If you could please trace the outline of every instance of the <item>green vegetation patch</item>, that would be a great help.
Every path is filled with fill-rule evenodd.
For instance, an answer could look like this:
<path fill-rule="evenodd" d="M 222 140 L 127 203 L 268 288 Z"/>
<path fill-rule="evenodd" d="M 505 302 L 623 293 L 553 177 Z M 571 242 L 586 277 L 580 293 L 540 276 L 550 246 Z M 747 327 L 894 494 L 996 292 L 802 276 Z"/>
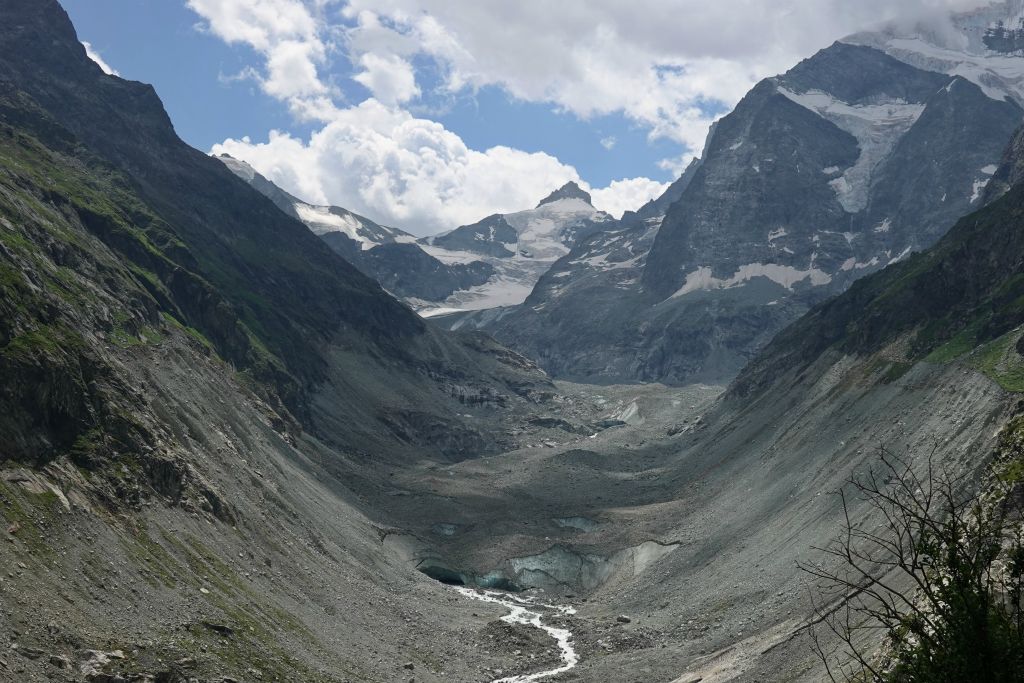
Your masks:
<path fill-rule="evenodd" d="M 16 539 L 14 546 L 16 552 L 24 552 L 35 557 L 52 558 L 56 556 L 52 546 L 52 532 L 48 528 L 56 524 L 56 518 L 62 509 L 62 505 L 57 494 L 50 490 L 39 493 L 32 492 L 19 485 L 0 480 L 0 515 L 3 525 L 0 534 L 11 535 Z"/>
<path fill-rule="evenodd" d="M 211 351 L 215 350 L 211 341 L 197 329 L 186 325 L 169 313 L 163 311 L 161 314 L 166 323 L 182 331 L 206 348 Z"/>
<path fill-rule="evenodd" d="M 969 364 L 999 384 L 1004 390 L 1012 392 L 1024 392 L 1024 358 L 1017 352 L 1016 347 L 1022 333 L 1022 329 L 1017 329 L 981 346 L 971 354 L 968 360 Z"/>
<path fill-rule="evenodd" d="M 51 325 L 41 325 L 31 330 L 18 335 L 0 350 L 0 355 L 26 360 L 36 358 L 41 354 L 55 356 L 66 350 L 72 351 L 85 349 L 86 343 L 80 334 L 61 324 Z"/>
<path fill-rule="evenodd" d="M 958 333 L 951 339 L 934 350 L 923 359 L 927 362 L 936 363 L 946 363 L 961 357 L 977 347 L 977 325 L 972 325 Z"/>

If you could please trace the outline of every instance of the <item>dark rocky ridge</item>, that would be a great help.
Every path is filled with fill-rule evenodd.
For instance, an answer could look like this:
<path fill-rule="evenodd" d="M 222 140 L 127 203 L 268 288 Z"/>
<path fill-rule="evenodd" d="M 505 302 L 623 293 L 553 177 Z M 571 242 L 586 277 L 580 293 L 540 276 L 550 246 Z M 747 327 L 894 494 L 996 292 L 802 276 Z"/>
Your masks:
<path fill-rule="evenodd" d="M 986 46 L 991 50 L 1010 54 L 1021 53 L 1024 49 L 1024 29 L 1019 26 L 1005 26 L 1001 25 L 997 28 L 989 29 L 985 34 L 983 39 Z"/>
<path fill-rule="evenodd" d="M 962 79 L 918 70 L 873 49 L 837 44 L 795 67 L 790 73 L 757 86 L 716 129 L 698 176 L 669 212 L 650 255 L 642 283 L 659 301 L 675 292 L 694 268 L 707 263 L 716 277 L 729 277 L 744 263 L 771 262 L 803 270 L 816 267 L 837 278 L 841 264 L 853 256 L 859 264 L 887 252 L 896 255 L 906 248 L 921 249 L 933 243 L 955 219 L 970 209 L 969 185 L 986 162 L 995 163 L 1023 115 L 1015 104 L 988 99 L 977 86 Z M 839 204 L 828 168 L 849 169 L 858 159 L 858 141 L 829 121 L 778 92 L 780 87 L 799 93 L 825 92 L 848 105 L 867 105 L 895 100 L 923 105 L 922 112 L 874 171 L 864 211 L 852 214 Z M 874 232 L 885 219 L 892 223 L 886 231 Z M 779 229 L 787 234 L 768 240 L 766 236 Z M 740 241 L 736 249 L 727 248 L 730 239 Z M 796 159 L 779 165 L 774 159 Z"/>
<path fill-rule="evenodd" d="M 52 2 L 34 3 L 8 2 L 0 35 L 0 80 L 3 84 L 3 121 L 69 153 L 87 150 L 86 165 L 97 163 L 142 204 L 138 214 L 120 213 L 95 194 L 72 208 L 91 231 L 107 234 L 108 243 L 130 261 L 149 260 L 141 265 L 160 276 L 172 294 L 177 290 L 175 314 L 208 337 L 221 355 L 275 388 L 292 408 L 301 412 L 302 385 L 322 379 L 324 368 L 318 348 L 339 326 L 363 329 L 369 342 L 398 350 L 406 337 L 424 332 L 422 323 L 355 269 L 342 263 L 299 223 L 286 218 L 270 201 L 256 195 L 217 161 L 179 142 L 152 86 L 106 77 L 85 54 L 60 6 Z"/>
<path fill-rule="evenodd" d="M 990 203 L 1003 195 L 1024 179 L 1024 130 L 1019 130 L 1005 152 L 997 170 L 985 190 L 985 204 Z"/>
<path fill-rule="evenodd" d="M 344 232 L 327 224 L 307 223 L 331 249 L 398 298 L 441 302 L 455 292 L 486 283 L 494 274 L 494 267 L 481 261 L 464 264 L 446 264 L 429 255 L 416 245 L 414 237 L 400 230 L 379 225 L 369 219 L 340 207 L 314 207 L 288 193 L 258 173 L 247 164 L 225 155 L 220 159 L 236 174 L 269 199 L 286 214 L 298 220 L 304 220 L 295 207 L 304 206 L 309 210 L 321 209 L 358 227 L 362 237 L 375 245 L 368 249 Z"/>
<path fill-rule="evenodd" d="M 406 243 L 387 243 L 361 253 L 352 261 L 362 265 L 365 272 L 376 280 L 388 291 L 399 297 L 438 302 L 443 301 L 454 293 L 484 284 L 494 276 L 495 268 L 482 260 L 463 264 L 446 264 L 423 251 L 418 245 Z M 327 238 L 333 234 L 324 235 L 324 239 L 344 257 L 346 249 L 336 247 L 337 242 L 348 238 L 338 233 L 332 233 L 338 236 L 335 242 Z"/>

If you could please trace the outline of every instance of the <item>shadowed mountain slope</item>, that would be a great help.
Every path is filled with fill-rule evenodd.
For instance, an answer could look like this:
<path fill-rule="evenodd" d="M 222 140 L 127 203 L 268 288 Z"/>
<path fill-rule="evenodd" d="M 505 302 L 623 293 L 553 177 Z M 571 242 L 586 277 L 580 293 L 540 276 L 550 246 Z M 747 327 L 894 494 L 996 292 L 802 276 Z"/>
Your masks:
<path fill-rule="evenodd" d="M 416 661 L 444 661 L 450 643 L 476 638 L 459 606 L 452 606 L 429 580 L 396 561 L 364 493 L 383 489 L 393 468 L 431 458 L 445 462 L 497 452 L 510 437 L 504 418 L 550 411 L 555 390 L 535 366 L 482 335 L 439 333 L 331 250 L 319 238 L 212 158 L 179 141 L 152 87 L 106 75 L 86 55 L 63 8 L 51 0 L 11 0 L 0 5 L 0 429 L 0 506 L 6 535 L 0 562 L 11 574 L 0 586 L 4 623 L 18 640 L 0 663 L 0 678 L 23 681 L 118 680 L 102 676 L 297 681 L 389 680 L 410 655 L 402 643 L 413 637 L 424 614 L 439 615 L 451 627 L 433 624 Z M 446 674 L 421 670 L 423 680 L 470 679 L 487 656 L 448 665 Z"/>

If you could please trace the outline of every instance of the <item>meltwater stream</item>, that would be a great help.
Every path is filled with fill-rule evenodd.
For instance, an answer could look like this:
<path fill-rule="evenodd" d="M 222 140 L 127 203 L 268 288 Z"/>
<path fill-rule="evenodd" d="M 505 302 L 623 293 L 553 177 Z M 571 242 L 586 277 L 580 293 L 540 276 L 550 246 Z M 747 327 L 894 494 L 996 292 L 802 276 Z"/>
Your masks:
<path fill-rule="evenodd" d="M 495 591 L 477 590 L 466 587 L 454 587 L 460 594 L 471 599 L 499 604 L 510 610 L 509 614 L 501 618 L 505 623 L 527 625 L 543 630 L 557 641 L 561 652 L 562 667 L 530 674 L 524 674 L 498 679 L 491 683 L 528 683 L 555 676 L 573 669 L 580 660 L 572 644 L 572 633 L 568 630 L 551 626 L 543 623 L 541 614 L 528 608 L 543 608 L 557 611 L 567 615 L 575 614 L 576 610 L 571 607 L 538 603 L 534 598 L 523 598 L 509 594 Z"/>

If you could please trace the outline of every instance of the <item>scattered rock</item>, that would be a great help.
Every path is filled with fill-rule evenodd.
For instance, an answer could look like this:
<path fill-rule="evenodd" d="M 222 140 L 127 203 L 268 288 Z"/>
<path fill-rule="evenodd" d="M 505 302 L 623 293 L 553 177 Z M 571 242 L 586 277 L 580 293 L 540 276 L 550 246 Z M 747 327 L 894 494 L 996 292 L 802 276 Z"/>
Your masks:
<path fill-rule="evenodd" d="M 686 424 L 678 424 L 671 427 L 667 430 L 667 435 L 671 437 L 690 431 L 691 426 Z"/>
<path fill-rule="evenodd" d="M 413 662 L 407 662 L 402 665 L 402 669 L 409 670 L 414 670 L 415 666 Z"/>
<path fill-rule="evenodd" d="M 51 655 L 49 658 L 49 663 L 54 666 L 61 669 L 70 669 L 72 665 L 70 658 L 64 655 Z"/>
<path fill-rule="evenodd" d="M 35 660 L 41 658 L 45 653 L 43 650 L 18 646 L 16 650 L 19 654 L 28 659 Z"/>
<path fill-rule="evenodd" d="M 222 636 L 230 636 L 234 634 L 234 630 L 229 626 L 203 620 L 202 625 L 206 628 Z"/>
<path fill-rule="evenodd" d="M 87 679 L 91 681 L 95 680 L 101 683 L 107 683 L 106 679 L 96 677 L 107 675 L 102 670 L 114 659 L 123 660 L 125 657 L 122 651 L 118 650 L 107 652 L 92 650 L 82 650 L 76 654 L 81 663 L 79 670 Z"/>
<path fill-rule="evenodd" d="M 91 674 L 86 676 L 86 680 L 90 683 L 131 683 L 129 679 L 119 674 L 113 674 L 99 673 L 97 674 Z"/>
<path fill-rule="evenodd" d="M 631 618 L 622 614 L 615 618 L 618 623 L 627 624 L 632 622 Z"/>

